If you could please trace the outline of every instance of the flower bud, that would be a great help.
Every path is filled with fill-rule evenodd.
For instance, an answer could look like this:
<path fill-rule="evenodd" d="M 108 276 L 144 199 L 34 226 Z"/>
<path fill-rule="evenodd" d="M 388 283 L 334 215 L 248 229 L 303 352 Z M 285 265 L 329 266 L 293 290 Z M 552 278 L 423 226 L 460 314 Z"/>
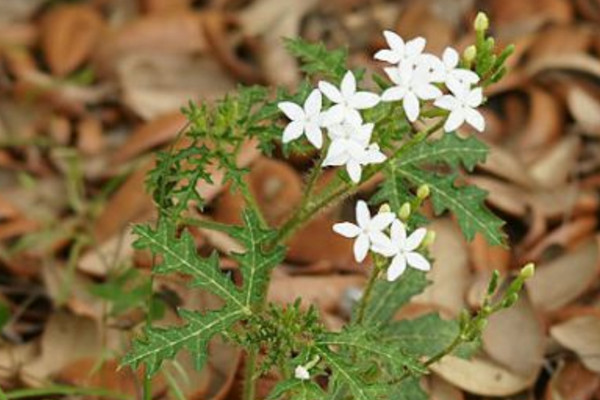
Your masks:
<path fill-rule="evenodd" d="M 435 231 L 429 230 L 428 230 L 425 237 L 422 242 L 421 247 L 426 248 L 432 245 L 435 240 L 436 236 L 436 235 Z"/>
<path fill-rule="evenodd" d="M 297 366 L 294 373 L 295 378 L 301 380 L 309 380 L 310 378 L 310 374 L 308 370 L 308 369 L 303 366 Z"/>
<path fill-rule="evenodd" d="M 410 217 L 411 211 L 411 207 L 410 203 L 406 202 L 401 206 L 399 213 L 399 217 L 400 219 L 405 221 Z"/>
<path fill-rule="evenodd" d="M 530 278 L 534 275 L 535 271 L 535 264 L 530 262 L 531 263 L 526 264 L 521 270 L 519 274 L 521 278 L 525 279 L 529 279 Z"/>
<path fill-rule="evenodd" d="M 420 186 L 417 191 L 417 197 L 421 200 L 423 200 L 430 196 L 430 187 L 426 184 L 424 184 Z"/>
<path fill-rule="evenodd" d="M 503 300 L 503 301 L 501 305 L 502 308 L 508 308 L 515 304 L 518 300 L 519 297 L 517 293 L 513 293 L 509 295 Z"/>
<path fill-rule="evenodd" d="M 475 59 L 477 54 L 477 50 L 475 45 L 470 45 L 464 50 L 463 55 L 463 59 L 467 66 L 471 65 Z"/>
<path fill-rule="evenodd" d="M 480 31 L 486 31 L 489 27 L 489 19 L 485 13 L 483 12 L 479 12 L 476 17 L 475 20 L 474 24 L 475 30 Z"/>
<path fill-rule="evenodd" d="M 378 212 L 381 213 L 386 213 L 391 212 L 391 209 L 388 203 L 385 203 L 381 205 Z"/>

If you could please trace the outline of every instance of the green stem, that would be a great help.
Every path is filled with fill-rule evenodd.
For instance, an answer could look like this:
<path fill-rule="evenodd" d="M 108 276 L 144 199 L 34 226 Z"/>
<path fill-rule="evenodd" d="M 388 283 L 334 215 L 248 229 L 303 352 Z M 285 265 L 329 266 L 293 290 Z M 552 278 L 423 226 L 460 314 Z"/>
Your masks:
<path fill-rule="evenodd" d="M 240 191 L 243 197 L 247 207 L 251 208 L 255 212 L 258 217 L 262 227 L 267 227 L 269 226 L 258 204 L 254 195 L 252 194 L 248 184 L 244 181 L 240 186 Z"/>
<path fill-rule="evenodd" d="M 370 299 L 374 285 L 381 269 L 379 262 L 379 257 L 373 255 L 374 264 L 370 276 L 360 300 L 358 307 L 356 322 L 357 324 L 361 324 L 364 319 L 366 308 Z"/>
<path fill-rule="evenodd" d="M 227 233 L 231 231 L 232 226 L 211 220 L 202 217 L 192 218 L 187 217 L 183 218 L 182 222 L 187 225 L 191 225 L 205 229 Z"/>
<path fill-rule="evenodd" d="M 83 396 L 109 398 L 123 400 L 132 400 L 131 396 L 115 392 L 101 388 L 88 388 L 64 386 L 52 386 L 45 388 L 38 388 L 15 390 L 15 391 L 4 393 L 3 399 L 11 400 L 47 396 L 56 396 L 60 395 L 71 396 Z"/>
<path fill-rule="evenodd" d="M 255 400 L 256 383 L 254 378 L 256 361 L 258 353 L 258 349 L 254 346 L 248 350 L 245 362 L 244 380 L 243 395 L 242 400 Z"/>

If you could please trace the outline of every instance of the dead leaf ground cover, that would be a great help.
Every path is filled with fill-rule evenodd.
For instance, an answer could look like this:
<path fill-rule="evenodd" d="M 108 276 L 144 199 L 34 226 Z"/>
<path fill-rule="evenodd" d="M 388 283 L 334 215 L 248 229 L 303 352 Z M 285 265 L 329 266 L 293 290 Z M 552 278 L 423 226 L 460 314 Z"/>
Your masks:
<path fill-rule="evenodd" d="M 176 320 L 175 306 L 200 309 L 215 307 L 215 299 L 188 292 L 182 280 L 149 279 L 150 255 L 132 250 L 131 223 L 155 218 L 151 199 L 144 191 L 144 175 L 153 165 L 153 152 L 170 144 L 187 123 L 177 109 L 189 102 L 210 101 L 231 91 L 239 83 L 296 86 L 303 77 L 295 61 L 285 52 L 281 38 L 299 36 L 334 47 L 347 46 L 354 66 L 376 68 L 370 54 L 381 47 L 380 31 L 390 27 L 406 37 L 426 35 L 431 50 L 440 54 L 447 44 L 462 48 L 473 35 L 470 22 L 478 9 L 489 13 L 497 40 L 517 46 L 508 78 L 488 92 L 487 129 L 481 136 L 492 148 L 491 156 L 470 180 L 489 192 L 489 205 L 506 220 L 511 250 L 489 246 L 480 236 L 470 243 L 464 242 L 453 219 L 441 218 L 432 223 L 438 237 L 433 252 L 437 262 L 431 273 L 433 284 L 397 317 L 409 319 L 435 309 L 443 316 L 455 316 L 463 307 L 477 308 L 486 281 L 494 268 L 507 276 L 526 261 L 538 262 L 538 274 L 527 284 L 527 296 L 512 309 L 494 317 L 484 335 L 481 352 L 471 361 L 451 357 L 433 366 L 434 373 L 424 382 L 433 400 L 489 399 L 600 400 L 600 245 L 597 226 L 600 182 L 600 3 L 596 0 L 446 0 L 418 1 L 343 0 L 326 1 L 268 0 L 93 0 L 89 1 L 1 0 L 0 9 L 0 386 L 6 391 L 60 384 L 107 389 L 134 397 L 141 395 L 141 374 L 115 367 L 146 312 L 156 313 L 165 324 Z M 348 316 L 350 304 L 364 281 L 364 268 L 353 261 L 350 242 L 330 232 L 331 224 L 349 213 L 343 205 L 319 217 L 292 238 L 285 264 L 276 270 L 270 298 L 287 303 L 300 296 L 319 307 L 327 324 L 337 328 Z M 210 366 L 197 374 L 184 355 L 154 380 L 155 398 L 238 399 L 242 354 L 222 343 L 212 343 Z M 301 197 L 303 173 L 311 161 L 297 156 L 291 162 L 262 158 L 250 142 L 238 161 L 250 167 L 249 181 L 270 224 L 281 224 Z M 210 202 L 208 217 L 225 222 L 237 221 L 242 200 L 220 184 L 219 170 L 214 172 L 215 185 L 197 188 Z M 223 267 L 235 272 L 236 264 L 226 256 L 237 244 L 216 234 L 195 228 L 194 233 L 199 251 L 220 250 Z M 263 389 L 273 385 L 277 376 L 262 379 Z"/>

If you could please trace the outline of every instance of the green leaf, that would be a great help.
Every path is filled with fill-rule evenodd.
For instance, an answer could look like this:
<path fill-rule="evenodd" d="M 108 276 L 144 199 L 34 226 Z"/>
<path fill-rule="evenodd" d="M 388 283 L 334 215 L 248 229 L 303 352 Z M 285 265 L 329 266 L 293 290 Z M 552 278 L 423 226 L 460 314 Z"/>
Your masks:
<path fill-rule="evenodd" d="M 389 394 L 387 398 L 391 400 L 428 400 L 429 398 L 428 394 L 424 391 L 420 384 L 419 378 L 408 378 L 399 384 L 392 387 Z"/>
<path fill-rule="evenodd" d="M 366 307 L 363 326 L 380 326 L 387 323 L 392 319 L 393 315 L 415 295 L 420 293 L 426 288 L 427 284 L 425 273 L 409 268 L 400 278 L 392 282 L 381 279 L 375 283 L 371 296 L 371 300 Z"/>
<path fill-rule="evenodd" d="M 327 346 L 318 346 L 314 348 L 320 354 L 324 361 L 328 363 L 331 367 L 333 380 L 341 383 L 348 387 L 353 396 L 353 400 L 371 400 L 372 397 L 367 383 L 362 380 L 360 372 L 342 357 L 333 351 Z"/>
<path fill-rule="evenodd" d="M 485 161 L 488 153 L 488 147 L 482 142 L 473 136 L 463 139 L 459 137 L 454 133 L 446 133 L 441 139 L 432 141 L 425 141 L 407 151 L 397 162 L 397 166 L 401 168 L 409 166 L 416 166 L 426 164 L 434 164 L 443 163 L 455 168 L 461 165 L 465 167 L 467 170 L 472 171 L 477 164 Z"/>
<path fill-rule="evenodd" d="M 201 369 L 207 356 L 207 349 L 208 343 L 212 337 L 226 330 L 244 316 L 244 312 L 238 308 L 227 306 L 221 309 L 204 313 L 195 311 L 181 310 L 179 312 L 182 318 L 188 322 L 183 327 L 155 328 L 147 328 L 144 339 L 138 339 L 134 341 L 132 350 L 123 358 L 122 363 L 137 368 L 141 363 L 145 364 L 147 377 L 155 374 L 159 369 L 164 359 L 173 359 L 179 350 L 186 348 L 194 358 L 195 368 Z"/>
<path fill-rule="evenodd" d="M 232 253 L 232 258 L 239 262 L 241 271 L 243 276 L 243 290 L 242 301 L 245 307 L 251 307 L 251 305 L 261 301 L 266 292 L 266 286 L 268 282 L 271 270 L 282 262 L 285 256 L 285 247 L 281 246 L 277 246 L 268 251 L 264 250 L 269 242 L 276 236 L 276 230 L 261 228 L 261 223 L 257 214 L 253 211 L 249 209 L 243 212 L 243 219 L 244 225 L 240 227 L 233 227 L 231 236 L 236 239 L 245 247 L 246 251 L 241 254 Z"/>
<path fill-rule="evenodd" d="M 472 240 L 477 232 L 482 233 L 490 245 L 505 246 L 505 235 L 502 230 L 504 222 L 490 211 L 484 204 L 487 195 L 486 191 L 470 185 L 455 186 L 456 174 L 441 176 L 431 172 L 425 171 L 412 167 L 406 167 L 398 170 L 401 175 L 416 186 L 427 184 L 430 188 L 432 195 L 432 200 L 435 213 L 439 215 L 447 210 L 453 212 L 457 219 L 463 233 L 468 240 Z"/>
<path fill-rule="evenodd" d="M 281 398 L 286 394 L 293 393 L 293 397 L 289 397 L 290 399 L 299 400 L 310 400 L 323 398 L 326 394 L 319 385 L 312 381 L 305 381 L 295 378 L 279 381 L 269 394 L 266 400 L 277 400 Z"/>
<path fill-rule="evenodd" d="M 341 80 L 347 69 L 346 64 L 348 54 L 346 49 L 339 49 L 331 50 L 326 48 L 323 43 L 311 43 L 299 38 L 285 39 L 285 44 L 288 51 L 302 62 L 302 70 L 311 75 L 321 74 L 325 76 Z"/>
<path fill-rule="evenodd" d="M 381 332 L 380 339 L 384 346 L 388 344 L 401 347 L 411 354 L 418 356 L 433 356 L 449 346 L 455 339 L 460 332 L 459 323 L 454 320 L 444 320 L 436 313 L 432 313 L 415 319 L 409 320 L 394 321 Z M 454 353 L 455 355 L 466 358 L 471 356 L 478 349 L 478 343 L 467 343 L 460 346 Z"/>
<path fill-rule="evenodd" d="M 240 292 L 234 284 L 220 271 L 218 254 L 214 253 L 209 258 L 203 258 L 197 254 L 196 245 L 192 236 L 188 231 L 183 231 L 179 239 L 175 235 L 175 226 L 164 218 L 155 231 L 147 225 L 139 225 L 134 228 L 134 233 L 139 236 L 133 246 L 138 249 L 149 249 L 152 253 L 161 255 L 162 259 L 160 263 L 154 267 L 154 273 L 165 274 L 177 272 L 188 274 L 193 277 L 192 286 L 201 287 L 215 294 L 233 307 L 246 313 L 250 312 L 244 303 Z"/>

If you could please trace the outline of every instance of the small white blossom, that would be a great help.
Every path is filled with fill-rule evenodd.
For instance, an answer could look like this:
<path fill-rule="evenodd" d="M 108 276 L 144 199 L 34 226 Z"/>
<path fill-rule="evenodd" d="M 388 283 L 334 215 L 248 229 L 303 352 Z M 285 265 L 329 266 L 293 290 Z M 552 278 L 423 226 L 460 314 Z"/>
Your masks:
<path fill-rule="evenodd" d="M 385 256 L 393 256 L 392 261 L 387 271 L 387 281 L 393 281 L 403 274 L 408 266 L 423 271 L 429 271 L 431 267 L 430 262 L 423 256 L 415 251 L 421 244 L 425 237 L 427 232 L 425 228 L 420 228 L 414 231 L 408 238 L 404 224 L 396 218 L 391 225 L 391 237 L 392 247 L 381 249 Z"/>
<path fill-rule="evenodd" d="M 295 368 L 295 372 L 294 374 L 296 379 L 303 380 L 309 380 L 310 378 L 310 374 L 308 370 L 304 367 L 302 366 L 298 366 Z"/>
<path fill-rule="evenodd" d="M 332 166 L 340 166 L 345 165 L 348 173 L 352 181 L 356 183 L 360 181 L 362 174 L 362 166 L 376 163 L 380 163 L 384 161 L 386 157 L 379 149 L 376 144 L 369 144 L 374 125 L 372 123 L 357 125 L 347 122 L 329 127 L 329 134 L 331 141 L 327 154 L 323 163 L 323 167 Z"/>
<path fill-rule="evenodd" d="M 342 79 L 340 90 L 329 82 L 323 81 L 319 82 L 318 86 L 321 92 L 330 100 L 335 104 L 323 114 L 323 122 L 324 126 L 330 126 L 347 121 L 354 123 L 358 123 L 362 122 L 362 118 L 358 110 L 368 109 L 373 107 L 379 103 L 380 99 L 378 95 L 367 91 L 357 91 L 357 84 L 353 73 L 349 70 Z"/>
<path fill-rule="evenodd" d="M 479 76 L 474 72 L 470 70 L 462 68 L 458 68 L 459 60 L 459 55 L 455 49 L 449 47 L 445 49 L 442 58 L 445 71 L 445 81 L 447 85 L 449 82 L 453 81 L 465 86 L 469 86 L 479 82 Z"/>
<path fill-rule="evenodd" d="M 356 215 L 357 225 L 349 222 L 338 223 L 333 226 L 333 230 L 337 233 L 348 238 L 356 238 L 353 248 L 355 258 L 357 262 L 361 262 L 365 259 L 369 249 L 376 251 L 380 249 L 389 249 L 392 245 L 388 236 L 382 232 L 395 220 L 395 215 L 390 212 L 381 212 L 377 214 L 372 218 L 368 208 L 366 202 L 359 200 L 356 205 Z"/>
<path fill-rule="evenodd" d="M 305 102 L 303 108 L 292 102 L 279 102 L 278 107 L 291 121 L 284 130 L 282 140 L 284 144 L 299 138 L 303 133 L 314 147 L 321 148 L 323 141 L 321 128 L 322 112 L 321 114 L 322 102 L 322 96 L 320 91 L 316 89 L 310 93 Z"/>
<path fill-rule="evenodd" d="M 385 69 L 386 73 L 395 85 L 385 90 L 382 95 L 382 101 L 397 101 L 402 100 L 404 110 L 408 119 L 412 122 L 416 121 L 420 114 L 420 100 L 431 100 L 440 97 L 443 93 L 432 82 L 438 73 L 434 69 L 429 63 L 425 63 L 414 69 L 410 68 L 394 67 Z"/>
<path fill-rule="evenodd" d="M 383 33 L 390 48 L 388 49 L 379 50 L 374 56 L 375 59 L 398 65 L 403 64 L 414 64 L 416 60 L 422 53 L 426 44 L 426 40 L 422 37 L 415 38 L 405 43 L 403 39 L 396 33 L 391 31 L 384 31 Z"/>
<path fill-rule="evenodd" d="M 467 86 L 461 85 L 455 82 L 449 82 L 447 86 L 450 90 L 452 94 L 443 96 L 437 99 L 433 105 L 451 111 L 444 125 L 444 131 L 449 132 L 455 130 L 461 126 L 465 121 L 477 130 L 481 132 L 485 129 L 485 120 L 481 113 L 475 109 L 482 103 L 483 99 L 482 88 L 477 88 L 471 89 Z"/>

